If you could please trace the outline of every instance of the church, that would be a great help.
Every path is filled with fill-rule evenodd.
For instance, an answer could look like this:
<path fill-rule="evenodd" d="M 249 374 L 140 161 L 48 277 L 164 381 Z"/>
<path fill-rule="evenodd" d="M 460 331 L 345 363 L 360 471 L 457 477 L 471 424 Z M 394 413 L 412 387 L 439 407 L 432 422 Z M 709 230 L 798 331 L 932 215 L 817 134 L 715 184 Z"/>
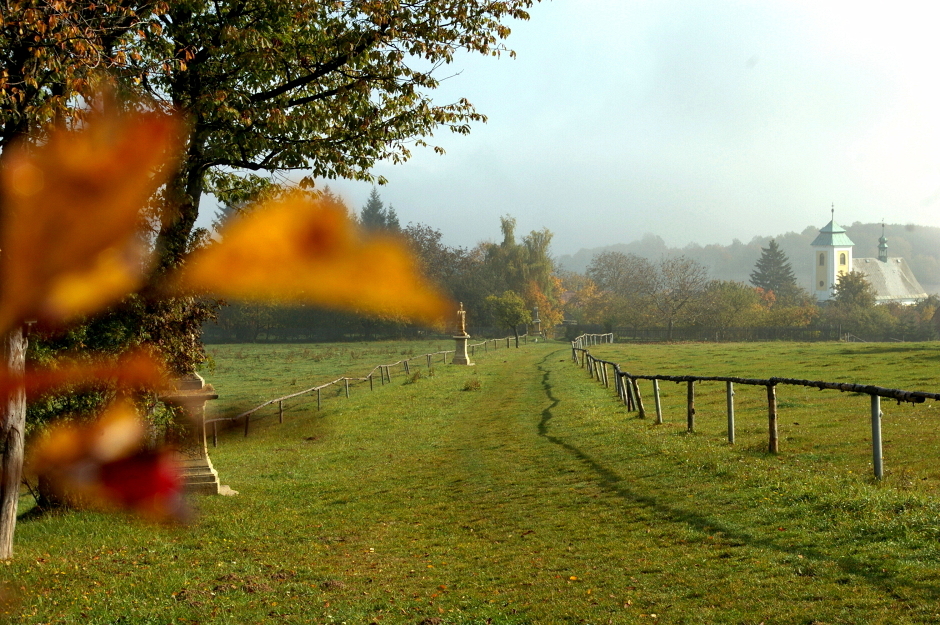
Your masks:
<path fill-rule="evenodd" d="M 815 293 L 818 301 L 826 301 L 833 298 L 833 288 L 838 281 L 840 275 L 853 271 L 863 274 L 876 292 L 876 301 L 880 304 L 893 302 L 908 305 L 927 298 L 927 294 L 915 277 L 905 259 L 888 257 L 886 239 L 883 226 L 878 248 L 878 258 L 854 258 L 852 252 L 854 245 L 844 229 L 835 222 L 833 210 L 833 219 L 819 231 L 818 235 L 811 245 L 814 249 L 815 281 Z"/>

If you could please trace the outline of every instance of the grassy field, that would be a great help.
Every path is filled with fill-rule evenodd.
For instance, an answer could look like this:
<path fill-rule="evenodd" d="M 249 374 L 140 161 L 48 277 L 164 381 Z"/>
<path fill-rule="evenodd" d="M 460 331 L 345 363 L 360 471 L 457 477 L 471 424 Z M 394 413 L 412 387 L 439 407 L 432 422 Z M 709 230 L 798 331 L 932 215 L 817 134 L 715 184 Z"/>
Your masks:
<path fill-rule="evenodd" d="M 228 431 L 210 455 L 222 478 L 239 496 L 196 499 L 197 516 L 185 527 L 156 527 L 94 513 L 63 513 L 20 523 L 16 559 L 1 569 L 15 603 L 3 617 L 14 623 L 162 624 L 179 623 L 496 623 L 940 623 L 940 502 L 937 498 L 936 421 L 932 406 L 885 407 L 886 481 L 870 479 L 865 397 L 781 388 L 781 454 L 763 454 L 766 424 L 759 393 L 739 388 L 739 445 L 724 442 L 723 386 L 701 387 L 697 434 L 684 433 L 684 388 L 663 385 L 667 423 L 659 427 L 625 412 L 614 396 L 570 362 L 570 350 L 562 343 L 531 343 L 523 348 L 478 354 L 475 368 L 438 365 L 411 380 L 398 374 L 388 386 L 355 386 L 350 399 L 330 397 L 321 412 L 309 401 L 289 405 L 283 426 L 273 416 L 253 422 L 250 437 Z M 785 375 L 935 390 L 936 345 L 871 346 L 766 344 L 744 345 L 596 346 L 593 351 L 635 373 Z M 349 346 L 214 346 L 215 370 L 205 374 L 223 395 L 213 410 L 229 415 L 271 397 L 400 359 L 402 350 L 435 351 L 420 343 Z"/>

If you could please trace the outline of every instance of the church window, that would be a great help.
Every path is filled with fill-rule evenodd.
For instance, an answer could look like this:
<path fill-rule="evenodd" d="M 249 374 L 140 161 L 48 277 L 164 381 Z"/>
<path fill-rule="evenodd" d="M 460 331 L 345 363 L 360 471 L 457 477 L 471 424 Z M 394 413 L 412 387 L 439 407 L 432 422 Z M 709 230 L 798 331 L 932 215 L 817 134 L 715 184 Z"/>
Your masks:
<path fill-rule="evenodd" d="M 841 253 L 840 256 L 840 265 L 845 265 L 847 264 L 846 259 L 846 255 L 845 253 Z"/>
<path fill-rule="evenodd" d="M 824 266 L 825 264 L 825 257 L 824 253 L 820 253 L 819 258 L 819 264 L 820 266 Z"/>

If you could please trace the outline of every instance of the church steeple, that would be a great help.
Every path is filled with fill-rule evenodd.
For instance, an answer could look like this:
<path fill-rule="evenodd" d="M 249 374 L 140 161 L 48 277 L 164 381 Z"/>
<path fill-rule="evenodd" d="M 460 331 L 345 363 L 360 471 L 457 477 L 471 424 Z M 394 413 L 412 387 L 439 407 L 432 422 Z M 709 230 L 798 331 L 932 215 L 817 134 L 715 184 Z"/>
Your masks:
<path fill-rule="evenodd" d="M 815 295 L 820 302 L 833 298 L 833 288 L 838 282 L 840 276 L 852 270 L 853 263 L 852 252 L 854 244 L 847 234 L 845 230 L 834 221 L 834 204 L 832 210 L 832 220 L 821 229 L 818 235 L 811 244 L 814 249 L 815 281 Z"/>
<path fill-rule="evenodd" d="M 887 252 L 887 240 L 885 236 L 885 225 L 882 221 L 882 235 L 879 239 L 878 252 L 878 260 L 882 262 L 886 263 L 888 259 Z"/>

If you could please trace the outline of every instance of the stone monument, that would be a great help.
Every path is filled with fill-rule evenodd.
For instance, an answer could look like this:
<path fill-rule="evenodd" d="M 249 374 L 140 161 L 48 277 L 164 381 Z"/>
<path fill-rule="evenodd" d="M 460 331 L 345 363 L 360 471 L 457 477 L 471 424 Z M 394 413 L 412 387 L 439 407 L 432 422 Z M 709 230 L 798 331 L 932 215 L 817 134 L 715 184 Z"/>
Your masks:
<path fill-rule="evenodd" d="M 473 365 L 474 363 L 470 362 L 467 352 L 467 345 L 470 337 L 466 330 L 465 317 L 466 319 L 466 313 L 461 302 L 460 308 L 457 312 L 458 318 L 458 328 L 457 333 L 454 337 L 456 345 L 454 358 L 452 360 L 451 364 L 456 365 Z"/>
<path fill-rule="evenodd" d="M 541 323 L 539 316 L 539 310 L 537 305 L 533 312 L 533 334 L 536 338 L 542 336 L 540 325 Z"/>
<path fill-rule="evenodd" d="M 228 487 L 220 484 L 217 472 L 214 468 L 208 455 L 205 430 L 205 402 L 219 397 L 211 385 L 206 385 L 202 377 L 194 372 L 177 380 L 173 389 L 159 394 L 159 399 L 166 403 L 184 408 L 187 414 L 186 418 L 175 420 L 170 438 L 177 450 L 185 491 L 200 494 L 216 494 L 233 495 L 238 493 Z"/>

